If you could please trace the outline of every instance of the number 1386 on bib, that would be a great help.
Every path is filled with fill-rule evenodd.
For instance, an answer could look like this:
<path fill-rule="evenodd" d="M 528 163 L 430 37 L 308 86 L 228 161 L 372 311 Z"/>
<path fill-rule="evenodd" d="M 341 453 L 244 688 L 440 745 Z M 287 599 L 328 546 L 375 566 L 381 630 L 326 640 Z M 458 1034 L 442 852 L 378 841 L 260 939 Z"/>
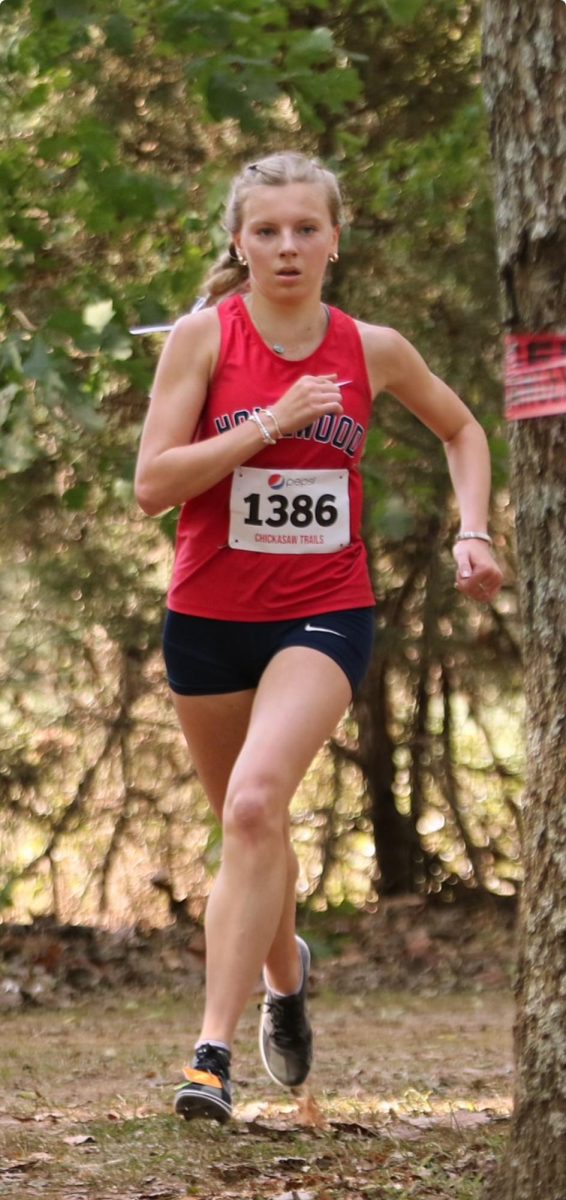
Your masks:
<path fill-rule="evenodd" d="M 280 554 L 329 553 L 338 551 L 350 543 L 348 471 L 309 470 L 271 470 L 241 467 L 234 472 L 231 491 L 229 545 L 234 549 Z"/>

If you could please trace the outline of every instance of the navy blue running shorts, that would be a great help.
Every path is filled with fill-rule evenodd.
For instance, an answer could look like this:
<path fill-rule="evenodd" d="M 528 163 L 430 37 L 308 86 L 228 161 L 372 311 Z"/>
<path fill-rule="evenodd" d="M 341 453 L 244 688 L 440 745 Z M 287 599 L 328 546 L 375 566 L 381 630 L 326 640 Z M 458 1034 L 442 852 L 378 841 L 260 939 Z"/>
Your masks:
<path fill-rule="evenodd" d="M 212 695 L 256 688 L 266 667 L 275 654 L 289 646 L 305 646 L 323 652 L 335 661 L 345 673 L 355 694 L 370 664 L 375 628 L 375 611 L 374 606 L 320 614 L 306 618 L 259 622 L 246 622 L 219 620 L 167 611 L 163 635 L 163 649 L 169 684 L 173 692 L 182 695 Z"/>

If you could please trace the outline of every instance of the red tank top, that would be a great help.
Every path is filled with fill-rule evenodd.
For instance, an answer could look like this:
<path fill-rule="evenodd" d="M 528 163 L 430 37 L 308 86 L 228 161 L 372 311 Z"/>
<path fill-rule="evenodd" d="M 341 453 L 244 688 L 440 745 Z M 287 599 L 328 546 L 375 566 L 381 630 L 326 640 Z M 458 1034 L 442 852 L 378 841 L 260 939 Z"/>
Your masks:
<path fill-rule="evenodd" d="M 325 415 L 303 430 L 264 447 L 241 468 L 262 468 L 259 495 L 251 484 L 244 485 L 243 512 L 258 550 L 236 548 L 231 513 L 232 475 L 183 505 L 178 523 L 174 569 L 167 603 L 173 611 L 204 617 L 238 621 L 282 620 L 374 604 L 361 530 L 362 488 L 359 466 L 370 418 L 372 397 L 360 336 L 354 320 L 337 308 L 329 308 L 329 324 L 323 342 L 311 355 L 299 361 L 285 360 L 268 347 L 255 329 L 241 294 L 223 301 L 218 308 L 221 331 L 220 354 L 194 440 L 209 439 L 247 419 L 254 409 L 275 406 L 278 399 L 300 376 L 337 372 L 339 380 L 351 380 L 342 390 L 344 413 Z M 314 513 L 323 525 L 336 518 L 331 495 L 323 495 L 315 505 L 315 492 L 308 496 L 308 486 L 320 471 L 335 471 L 349 515 L 349 530 L 343 548 L 311 553 L 311 545 L 324 542 L 328 530 L 321 527 L 318 538 L 308 531 L 316 527 Z M 294 485 L 285 495 L 287 483 Z M 268 543 L 271 552 L 261 550 Z"/>

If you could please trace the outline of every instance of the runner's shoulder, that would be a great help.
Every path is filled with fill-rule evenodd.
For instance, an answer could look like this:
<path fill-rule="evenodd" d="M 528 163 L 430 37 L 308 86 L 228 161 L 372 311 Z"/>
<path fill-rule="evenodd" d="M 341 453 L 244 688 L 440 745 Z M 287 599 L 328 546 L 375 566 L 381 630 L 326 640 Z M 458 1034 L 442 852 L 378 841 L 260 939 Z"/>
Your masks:
<path fill-rule="evenodd" d="M 196 341 L 203 337 L 212 337 L 220 335 L 220 324 L 216 306 L 210 306 L 184 314 L 175 321 L 170 336 L 180 343 L 184 341 Z"/>
<path fill-rule="evenodd" d="M 403 347 L 409 345 L 406 338 L 393 327 L 372 324 L 356 319 L 355 323 L 358 329 L 365 350 L 371 354 L 380 353 L 394 354 L 402 351 Z"/>
<path fill-rule="evenodd" d="M 387 388 L 388 384 L 404 371 L 407 360 L 413 348 L 404 336 L 392 327 L 371 324 L 356 319 L 356 325 L 359 331 L 369 375 L 375 394 Z"/>
<path fill-rule="evenodd" d="M 168 339 L 167 348 L 169 356 L 185 363 L 206 362 L 211 372 L 218 357 L 220 346 L 220 324 L 216 305 L 180 316 L 175 322 Z"/>

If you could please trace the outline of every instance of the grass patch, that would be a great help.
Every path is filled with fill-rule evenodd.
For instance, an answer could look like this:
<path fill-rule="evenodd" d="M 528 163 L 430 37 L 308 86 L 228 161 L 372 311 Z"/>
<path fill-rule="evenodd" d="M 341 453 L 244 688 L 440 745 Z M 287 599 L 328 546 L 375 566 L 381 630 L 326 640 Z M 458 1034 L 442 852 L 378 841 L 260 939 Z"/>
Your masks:
<path fill-rule="evenodd" d="M 226 1127 L 180 1121 L 171 1111 L 173 1092 L 196 1032 L 202 994 L 179 998 L 159 993 L 107 996 L 60 1011 L 39 1010 L 7 1014 L 0 1029 L 0 1057 L 3 1062 L 0 1101 L 0 1134 L 3 1156 L 0 1172 L 0 1197 L 47 1196 L 55 1200 L 270 1200 L 294 1194 L 307 1200 L 480 1200 L 484 1179 L 501 1153 L 509 1110 L 512 1004 L 507 995 L 423 997 L 372 993 L 360 998 L 325 992 L 312 1001 L 317 1053 L 309 1094 L 296 1098 L 273 1086 L 264 1073 L 257 1052 L 257 1000 L 252 1000 L 243 1018 L 235 1059 L 236 1119 Z"/>

